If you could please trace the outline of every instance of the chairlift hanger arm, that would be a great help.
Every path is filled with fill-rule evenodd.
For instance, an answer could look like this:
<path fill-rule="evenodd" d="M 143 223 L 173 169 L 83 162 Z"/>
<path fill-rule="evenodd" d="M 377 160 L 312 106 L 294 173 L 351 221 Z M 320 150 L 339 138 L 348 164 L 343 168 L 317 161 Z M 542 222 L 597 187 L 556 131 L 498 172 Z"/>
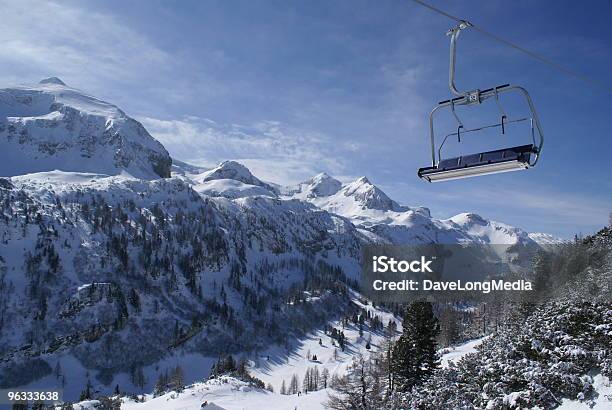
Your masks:
<path fill-rule="evenodd" d="M 457 40 L 462 30 L 463 30 L 473 26 L 471 22 L 462 20 L 458 25 L 451 29 L 446 33 L 450 38 L 449 78 L 448 82 L 450 91 L 457 97 L 450 100 L 452 102 L 456 105 L 478 103 L 493 96 L 497 96 L 497 91 L 501 88 L 509 85 L 509 84 L 487 89 L 482 91 L 478 89 L 467 91 L 462 91 L 458 90 L 455 83 L 456 61 Z"/>
<path fill-rule="evenodd" d="M 456 87 L 454 79 L 455 75 L 456 51 L 456 45 L 457 39 L 461 31 L 462 30 L 472 26 L 472 24 L 467 21 L 462 21 L 455 27 L 449 30 L 446 34 L 450 36 L 450 53 L 449 76 L 449 87 L 452 93 L 457 96 L 464 96 L 466 93 L 459 91 Z"/>

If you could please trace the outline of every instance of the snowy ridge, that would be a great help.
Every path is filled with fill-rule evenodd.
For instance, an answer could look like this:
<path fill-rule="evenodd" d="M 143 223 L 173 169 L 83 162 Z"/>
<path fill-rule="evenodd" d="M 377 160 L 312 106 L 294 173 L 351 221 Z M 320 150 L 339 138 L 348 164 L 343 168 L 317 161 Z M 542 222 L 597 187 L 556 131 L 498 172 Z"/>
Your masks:
<path fill-rule="evenodd" d="M 343 185 L 337 180 L 325 174 L 320 174 L 299 185 L 297 189 L 285 189 L 288 197 L 309 201 L 319 207 L 333 213 L 339 214 L 364 224 L 368 220 L 378 220 L 384 223 L 385 218 L 389 219 L 390 213 L 401 213 L 410 209 L 401 206 L 390 198 L 381 190 L 369 181 L 366 177 L 362 177 L 350 183 Z"/>
<path fill-rule="evenodd" d="M 529 233 L 529 237 L 536 242 L 541 245 L 546 246 L 553 245 L 557 245 L 566 241 L 560 239 L 549 234 L 545 233 L 535 232 L 537 233 Z"/>
<path fill-rule="evenodd" d="M 165 148 L 148 133 L 141 124 L 128 116 L 115 106 L 67 86 L 58 78 L 49 78 L 36 85 L 10 88 L 0 90 L 0 176 L 12 176 L 35 172 L 55 170 L 115 174 L 126 172 L 135 177 L 150 179 L 170 176 L 171 160 Z"/>
<path fill-rule="evenodd" d="M 262 196 L 277 197 L 277 191 L 275 187 L 260 180 L 251 173 L 250 170 L 243 165 L 235 161 L 225 161 L 221 163 L 216 167 L 208 170 L 190 165 L 176 160 L 173 169 L 173 176 L 180 178 L 192 185 L 195 191 L 203 195 L 214 197 L 223 197 L 231 199 L 258 196 Z"/>
<path fill-rule="evenodd" d="M 252 185 L 262 187 L 272 192 L 275 190 L 271 186 L 263 182 L 254 176 L 247 167 L 235 161 L 224 161 L 214 168 L 201 174 L 194 176 L 194 181 L 201 183 L 205 183 L 209 181 L 220 180 L 232 180 L 241 182 L 248 185 Z"/>
<path fill-rule="evenodd" d="M 473 242 L 494 244 L 536 246 L 540 244 L 549 244 L 560 243 L 559 239 L 547 234 L 530 234 L 520 229 L 501 223 L 487 220 L 473 213 L 463 213 L 445 220 L 439 220 L 431 217 L 429 209 L 424 207 L 410 207 L 401 205 L 387 196 L 382 190 L 363 177 L 344 185 L 326 174 L 320 174 L 298 185 L 281 190 L 283 196 L 308 201 L 329 212 L 341 215 L 349 219 L 357 226 L 375 236 L 375 241 L 379 241 L 397 244 L 432 242 L 441 243 Z"/>
<path fill-rule="evenodd" d="M 519 228 L 513 227 L 506 224 L 494 221 L 490 221 L 483 218 L 479 215 L 472 213 L 461 213 L 445 221 L 451 226 L 456 227 L 462 230 L 479 242 L 495 244 L 535 244 L 528 233 Z"/>
<path fill-rule="evenodd" d="M 338 180 L 330 176 L 326 173 L 321 173 L 308 180 L 293 187 L 286 187 L 282 192 L 286 195 L 299 199 L 317 198 L 330 196 L 338 192 L 342 186 L 342 183 Z"/>

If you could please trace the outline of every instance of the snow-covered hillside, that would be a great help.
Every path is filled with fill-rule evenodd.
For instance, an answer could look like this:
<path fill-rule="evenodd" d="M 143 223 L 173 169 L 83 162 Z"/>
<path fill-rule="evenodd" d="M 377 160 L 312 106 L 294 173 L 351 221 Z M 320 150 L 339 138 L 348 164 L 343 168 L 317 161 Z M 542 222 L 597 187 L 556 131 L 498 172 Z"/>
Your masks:
<path fill-rule="evenodd" d="M 189 383 L 206 378 L 216 357 L 230 353 L 253 359 L 252 372 L 277 390 L 280 378 L 303 365 L 304 349 L 317 352 L 320 367 L 339 372 L 353 354 L 363 351 L 364 344 L 350 327 L 346 329 L 350 353 L 330 361 L 329 336 L 321 346 L 317 344 L 325 325 L 336 321 L 356 306 L 352 289 L 358 286 L 362 246 L 377 243 L 403 244 L 475 242 L 535 246 L 539 238 L 551 239 L 466 213 L 447 220 L 434 219 L 427 208 L 400 205 L 365 177 L 346 184 L 322 173 L 297 186 L 285 187 L 262 181 L 240 162 L 226 161 L 209 170 L 177 161 L 172 166 L 167 152 L 142 126 L 114 106 L 69 87 L 54 77 L 37 85 L 0 90 L 0 176 L 0 241 L 0 387 L 62 386 L 68 400 L 76 400 L 88 382 L 96 392 L 109 393 L 117 386 L 125 392 L 150 393 L 162 371 L 180 364 Z M 380 335 L 373 334 L 371 344 L 376 347 Z"/>
<path fill-rule="evenodd" d="M 5 385 L 30 385 L 47 376 L 57 384 L 61 380 L 53 375 L 53 367 L 75 369 L 74 362 L 90 370 L 90 380 L 97 390 L 108 392 L 116 383 L 131 391 L 151 390 L 163 359 L 184 351 L 177 360 L 192 362 L 189 353 L 216 357 L 219 353 L 258 349 L 270 343 L 295 337 L 343 311 L 347 303 L 346 282 L 357 279 L 359 248 L 364 238 L 346 219 L 319 210 L 309 203 L 255 195 L 233 200 L 200 195 L 179 178 L 146 181 L 123 175 L 115 176 L 54 171 L 1 179 L 0 200 L 3 204 L 0 237 L 0 288 L 2 357 L 0 361 L 0 384 Z M 83 388 L 85 371 L 62 372 L 61 381 L 71 401 Z M 207 375 L 210 365 L 200 369 L 200 375 Z M 21 379 L 13 379 L 14 372 L 22 372 Z"/>
<path fill-rule="evenodd" d="M 296 408 L 304 410 L 325 409 L 324 405 L 332 389 L 328 387 L 315 391 L 305 392 L 302 386 L 303 377 L 309 369 L 315 369 L 321 375 L 326 371 L 327 383 L 335 376 L 339 377 L 343 375 L 353 358 L 359 355 L 368 355 L 381 349 L 387 337 L 384 331 L 367 331 L 360 336 L 359 327 L 352 323 L 344 324 L 340 321 L 331 321 L 323 328 L 317 329 L 301 338 L 291 345 L 283 346 L 276 345 L 264 350 L 256 352 L 249 357 L 249 372 L 271 386 L 273 391 L 257 388 L 235 378 L 224 376 L 211 380 L 201 380 L 188 387 L 182 392 L 171 392 L 159 396 L 147 395 L 143 396 L 144 402 L 137 402 L 124 398 L 122 409 L 147 410 L 190 408 L 199 408 L 203 402 L 228 410 L 251 409 L 292 409 Z M 398 332 L 401 331 L 401 320 L 388 311 L 362 303 L 360 295 L 351 292 L 352 309 L 368 311 L 371 316 L 378 316 L 385 325 L 394 320 L 397 325 Z M 347 341 L 347 348 L 343 351 L 324 329 L 335 328 L 343 331 Z M 300 394 L 280 394 L 283 381 L 288 388 L 291 379 L 295 374 L 299 380 Z M 78 410 L 80 405 L 87 409 L 92 403 L 87 402 L 74 405 Z"/>
<path fill-rule="evenodd" d="M 334 376 L 342 376 L 353 359 L 360 355 L 366 356 L 383 348 L 386 338 L 383 332 L 367 333 L 360 337 L 358 327 L 352 324 L 343 327 L 342 323 L 335 321 L 327 326 L 342 328 L 349 342 L 348 347 L 345 352 L 330 343 L 332 339 L 321 329 L 309 334 L 299 342 L 298 346 L 287 351 L 283 348 L 276 346 L 266 351 L 258 352 L 255 358 L 250 361 L 250 370 L 257 377 L 273 387 L 273 391 L 254 387 L 243 381 L 227 376 L 223 376 L 215 379 L 198 381 L 181 392 L 170 392 L 159 396 L 147 395 L 142 396 L 143 402 L 137 402 L 123 397 L 122 409 L 137 410 L 158 410 L 165 409 L 198 408 L 203 402 L 210 406 L 204 408 L 233 410 L 266 408 L 273 409 L 283 409 L 322 410 L 334 389 L 328 388 L 299 394 L 279 394 L 284 381 L 287 387 L 293 375 L 297 375 L 300 382 L 308 369 L 316 368 L 321 375 L 327 369 L 330 379 Z M 487 338 L 480 338 L 462 344 L 451 350 L 441 352 L 440 360 L 445 367 L 451 362 L 456 362 L 466 355 L 475 352 L 477 347 Z M 371 314 L 380 316 L 385 324 L 394 319 L 398 324 L 398 334 L 401 329 L 401 321 L 388 312 L 369 305 L 363 305 L 356 296 L 353 300 L 357 307 L 368 310 Z M 90 408 L 91 402 L 76 403 L 75 408 Z M 370 348 L 365 347 L 369 340 Z M 316 360 L 307 358 L 316 356 Z"/>
<path fill-rule="evenodd" d="M 64 84 L 60 79 L 54 77 L 46 79 L 35 85 L 0 89 L 0 176 L 12 176 L 35 172 L 59 170 L 115 175 L 124 172 L 136 177 L 150 179 L 170 176 L 171 159 L 164 147 L 149 134 L 141 124 L 128 116 L 114 105 L 107 103 Z"/>

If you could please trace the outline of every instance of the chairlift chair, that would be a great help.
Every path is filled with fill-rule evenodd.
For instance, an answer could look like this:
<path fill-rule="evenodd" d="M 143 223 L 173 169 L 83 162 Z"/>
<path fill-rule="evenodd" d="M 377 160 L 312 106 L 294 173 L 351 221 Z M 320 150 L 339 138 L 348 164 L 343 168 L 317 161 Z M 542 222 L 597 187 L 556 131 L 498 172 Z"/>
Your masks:
<path fill-rule="evenodd" d="M 532 100 L 527 90 L 522 87 L 506 84 L 483 90 L 478 89 L 461 93 L 454 84 L 456 52 L 456 41 L 461 31 L 471 26 L 470 22 L 464 21 L 447 33 L 450 37 L 449 88 L 456 97 L 441 102 L 431 111 L 429 119 L 432 165 L 418 169 L 418 176 L 429 182 L 435 182 L 505 172 L 527 169 L 536 165 L 541 153 L 544 138 L 542 129 Z M 442 149 L 448 138 L 456 137 L 459 143 L 463 135 L 472 133 L 491 128 L 501 128 L 501 134 L 505 134 L 506 127 L 512 124 L 526 121 L 530 122 L 532 143 L 513 147 L 450 158 L 442 160 Z M 471 106 L 478 105 L 490 98 L 494 98 L 502 119 L 497 123 L 470 129 L 466 129 L 455 110 L 455 106 Z M 509 92 L 517 92 L 523 96 L 530 110 L 530 117 L 511 119 L 507 116 L 500 102 L 500 95 Z M 436 152 L 436 145 L 434 127 L 434 113 L 443 108 L 450 108 L 452 114 L 457 123 L 457 131 L 446 135 L 442 140 Z"/>

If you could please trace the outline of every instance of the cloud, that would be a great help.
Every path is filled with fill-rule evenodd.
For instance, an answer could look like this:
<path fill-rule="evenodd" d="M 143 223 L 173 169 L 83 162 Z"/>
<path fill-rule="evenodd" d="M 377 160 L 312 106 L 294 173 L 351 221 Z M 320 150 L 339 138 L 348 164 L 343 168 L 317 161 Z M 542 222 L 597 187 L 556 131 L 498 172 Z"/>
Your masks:
<path fill-rule="evenodd" d="M 597 198 L 592 197 L 588 199 L 581 195 L 573 195 L 570 193 L 543 192 L 535 193 L 526 193 L 518 192 L 513 195 L 513 199 L 522 204 L 525 208 L 534 210 L 553 218 L 557 225 L 561 221 L 575 225 L 591 225 L 597 227 L 601 227 L 606 223 L 609 212 L 612 210 L 609 202 L 601 201 Z"/>
<path fill-rule="evenodd" d="M 166 120 L 147 117 L 138 118 L 152 135 L 160 141 L 176 159 L 202 166 L 213 166 L 221 161 L 230 159 L 240 161 L 250 168 L 257 176 L 272 182 L 284 184 L 296 183 L 323 171 L 333 174 L 344 173 L 349 168 L 346 162 L 349 157 L 348 153 L 360 149 L 359 145 L 349 142 L 336 142 L 328 136 L 318 133 L 295 129 L 277 121 L 262 121 L 251 125 L 229 124 L 220 124 L 212 120 L 191 116 L 180 119 Z"/>
<path fill-rule="evenodd" d="M 16 73 L 22 75 L 21 82 L 24 75 L 39 76 L 57 75 L 74 84 L 85 85 L 90 88 L 96 88 L 96 82 L 106 78 L 132 80 L 144 74 L 153 67 L 159 67 L 168 64 L 171 60 L 165 52 L 156 47 L 143 36 L 122 23 L 112 16 L 91 10 L 87 10 L 66 4 L 43 1 L 2 1 L 2 7 L 4 18 L 0 28 L 0 36 L 3 40 L 0 50 L 0 61 L 6 68 L 0 72 L 0 79 L 4 82 L 14 82 Z"/>

